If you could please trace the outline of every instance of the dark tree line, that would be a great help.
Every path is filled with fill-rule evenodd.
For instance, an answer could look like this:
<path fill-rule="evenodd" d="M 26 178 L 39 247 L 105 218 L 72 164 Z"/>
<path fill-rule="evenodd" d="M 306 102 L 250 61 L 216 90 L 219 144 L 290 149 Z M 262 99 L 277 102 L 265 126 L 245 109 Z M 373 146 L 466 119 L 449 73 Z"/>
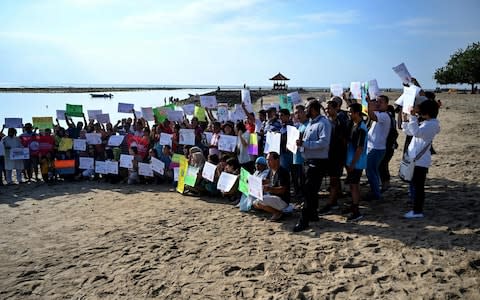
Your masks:
<path fill-rule="evenodd" d="M 472 94 L 475 89 L 475 84 L 480 82 L 480 42 L 476 42 L 468 46 L 465 50 L 461 49 L 457 50 L 450 58 L 450 59 L 444 67 L 439 68 L 435 71 L 434 78 L 438 84 L 471 84 Z"/>

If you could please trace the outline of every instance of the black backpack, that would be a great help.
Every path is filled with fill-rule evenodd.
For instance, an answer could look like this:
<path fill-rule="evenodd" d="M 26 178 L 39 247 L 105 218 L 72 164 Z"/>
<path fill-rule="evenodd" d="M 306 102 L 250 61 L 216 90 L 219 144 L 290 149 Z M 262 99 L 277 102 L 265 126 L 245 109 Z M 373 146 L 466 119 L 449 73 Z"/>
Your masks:
<path fill-rule="evenodd" d="M 390 128 L 386 141 L 386 149 L 397 149 L 398 147 L 397 139 L 399 135 L 397 130 L 396 128 L 396 124 L 394 116 L 391 113 L 387 112 L 390 118 L 391 124 Z"/>

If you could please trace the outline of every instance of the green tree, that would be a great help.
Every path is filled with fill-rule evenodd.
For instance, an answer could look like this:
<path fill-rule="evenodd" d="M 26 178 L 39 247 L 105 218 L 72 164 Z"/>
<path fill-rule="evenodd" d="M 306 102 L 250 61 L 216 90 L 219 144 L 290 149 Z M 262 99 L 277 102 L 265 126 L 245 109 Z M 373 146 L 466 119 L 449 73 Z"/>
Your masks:
<path fill-rule="evenodd" d="M 475 84 L 480 82 L 480 42 L 469 45 L 465 50 L 461 49 L 457 50 L 450 58 L 450 59 L 444 67 L 439 68 L 435 71 L 434 78 L 438 84 L 470 84 L 473 94 Z"/>

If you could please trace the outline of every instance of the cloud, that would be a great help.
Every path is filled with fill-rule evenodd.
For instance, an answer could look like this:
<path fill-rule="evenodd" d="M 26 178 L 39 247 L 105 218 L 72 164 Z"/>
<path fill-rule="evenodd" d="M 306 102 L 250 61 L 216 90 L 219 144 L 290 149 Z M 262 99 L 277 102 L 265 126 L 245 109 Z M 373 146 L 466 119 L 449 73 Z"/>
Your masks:
<path fill-rule="evenodd" d="M 278 35 L 274 35 L 270 37 L 267 38 L 267 40 L 274 41 L 289 41 L 306 40 L 310 40 L 324 37 L 328 37 L 335 36 L 338 32 L 339 31 L 332 29 L 316 32 L 301 33 L 303 32 L 297 33 Z"/>
<path fill-rule="evenodd" d="M 193 2 L 187 4 L 174 10 L 166 10 L 163 8 L 156 11 L 138 15 L 127 16 L 122 21 L 123 26 L 141 28 L 148 27 L 152 28 L 165 26 L 200 25 L 217 21 L 228 14 L 239 13 L 243 11 L 246 12 L 261 1 L 257 0 L 231 1 L 211 0 L 202 0 Z"/>
<path fill-rule="evenodd" d="M 308 14 L 300 16 L 299 18 L 307 21 L 316 23 L 325 24 L 350 24 L 354 23 L 358 20 L 359 16 L 358 12 L 354 10 L 346 10 L 348 11 L 328 12 L 324 12 Z"/>

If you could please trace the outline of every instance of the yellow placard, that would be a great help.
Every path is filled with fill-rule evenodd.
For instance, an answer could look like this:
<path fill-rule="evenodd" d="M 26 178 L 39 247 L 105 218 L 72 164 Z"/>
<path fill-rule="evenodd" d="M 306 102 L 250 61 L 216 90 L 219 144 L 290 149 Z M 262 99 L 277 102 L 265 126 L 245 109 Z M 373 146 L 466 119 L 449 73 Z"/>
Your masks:
<path fill-rule="evenodd" d="M 185 178 L 188 166 L 188 162 L 186 158 L 183 155 L 180 159 L 179 168 L 179 173 L 177 186 L 177 190 L 179 193 L 183 193 L 184 191 L 185 182 Z"/>
<path fill-rule="evenodd" d="M 73 139 L 69 138 L 61 138 L 59 145 L 58 151 L 67 151 L 72 149 L 73 147 Z"/>

